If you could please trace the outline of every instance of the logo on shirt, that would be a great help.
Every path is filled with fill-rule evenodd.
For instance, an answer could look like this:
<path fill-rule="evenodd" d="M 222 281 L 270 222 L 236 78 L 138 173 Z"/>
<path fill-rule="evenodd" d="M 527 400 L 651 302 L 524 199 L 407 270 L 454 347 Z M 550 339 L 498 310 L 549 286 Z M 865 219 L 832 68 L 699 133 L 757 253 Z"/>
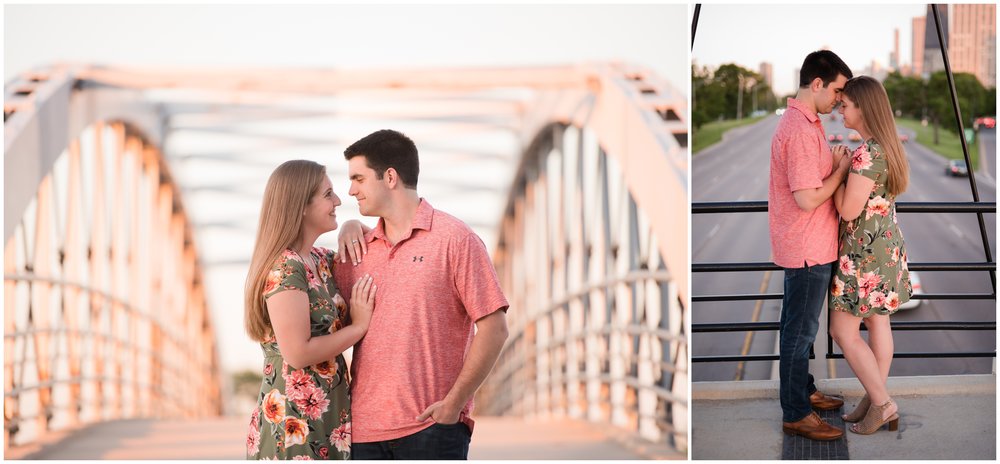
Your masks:
<path fill-rule="evenodd" d="M 424 258 L 423 256 L 413 256 L 413 262 L 423 262 Z"/>

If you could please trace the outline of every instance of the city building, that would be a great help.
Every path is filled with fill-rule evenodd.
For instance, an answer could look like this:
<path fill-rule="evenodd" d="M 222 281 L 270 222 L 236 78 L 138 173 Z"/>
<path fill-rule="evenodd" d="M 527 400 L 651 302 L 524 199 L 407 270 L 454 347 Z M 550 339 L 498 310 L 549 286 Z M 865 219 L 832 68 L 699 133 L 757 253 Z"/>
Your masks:
<path fill-rule="evenodd" d="M 949 37 L 949 56 L 953 72 L 957 73 L 962 72 L 974 74 L 985 87 L 994 87 L 996 83 L 996 4 L 965 4 L 952 6 L 952 16 L 951 31 Z"/>
<path fill-rule="evenodd" d="M 927 5 L 926 24 L 924 38 L 924 47 L 921 74 L 923 78 L 927 79 L 935 72 L 945 70 L 941 49 L 941 43 L 935 23 L 931 5 Z M 940 24 L 942 32 L 942 36 L 947 40 L 949 36 L 948 5 L 938 5 L 938 10 L 940 17 Z"/>
<path fill-rule="evenodd" d="M 766 62 L 761 62 L 759 68 L 759 73 L 762 77 L 767 85 L 773 89 L 773 64 Z"/>
<path fill-rule="evenodd" d="M 894 31 L 894 46 L 893 50 L 890 55 L 889 60 L 889 67 L 894 71 L 900 69 L 899 56 L 899 30 L 897 27 Z"/>
<path fill-rule="evenodd" d="M 918 76 L 922 76 L 924 49 L 924 39 L 926 23 L 926 17 L 914 17 L 912 21 L 911 67 L 911 75 Z"/>

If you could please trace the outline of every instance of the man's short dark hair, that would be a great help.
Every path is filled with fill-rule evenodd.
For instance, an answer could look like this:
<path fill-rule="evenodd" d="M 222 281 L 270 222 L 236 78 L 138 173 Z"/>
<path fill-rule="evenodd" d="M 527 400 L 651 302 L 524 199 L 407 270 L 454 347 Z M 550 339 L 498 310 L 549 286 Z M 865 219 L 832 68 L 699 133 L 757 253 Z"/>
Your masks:
<path fill-rule="evenodd" d="M 404 186 L 416 190 L 419 172 L 419 162 L 417 148 L 412 140 L 398 131 L 383 129 L 375 132 L 355 142 L 344 151 L 345 159 L 349 160 L 357 156 L 365 156 L 368 167 L 374 170 L 378 179 L 382 179 L 385 172 L 388 168 L 394 168 L 398 174 Z"/>
<path fill-rule="evenodd" d="M 814 79 L 819 78 L 822 80 L 824 88 L 837 79 L 837 75 L 843 75 L 849 79 L 853 77 L 853 74 L 849 67 L 834 53 L 828 50 L 820 50 L 811 53 L 806 57 L 800 70 L 800 79 L 799 88 L 803 89 L 808 87 Z"/>

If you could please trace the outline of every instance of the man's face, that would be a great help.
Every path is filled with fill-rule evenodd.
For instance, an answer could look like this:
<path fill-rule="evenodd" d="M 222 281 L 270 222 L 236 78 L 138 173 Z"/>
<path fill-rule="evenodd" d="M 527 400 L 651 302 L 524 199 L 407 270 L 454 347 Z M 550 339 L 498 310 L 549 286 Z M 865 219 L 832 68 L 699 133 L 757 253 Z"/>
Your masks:
<path fill-rule="evenodd" d="M 378 179 L 375 170 L 369 167 L 365 156 L 355 156 L 349 160 L 349 177 L 351 181 L 351 186 L 348 193 L 358 201 L 360 213 L 365 216 L 381 216 L 382 204 L 387 197 L 388 189 L 385 183 L 385 177 Z"/>
<path fill-rule="evenodd" d="M 837 78 L 825 87 L 821 87 L 815 99 L 818 113 L 825 114 L 831 113 L 836 106 L 841 100 L 841 93 L 848 79 L 846 76 L 838 74 Z"/>

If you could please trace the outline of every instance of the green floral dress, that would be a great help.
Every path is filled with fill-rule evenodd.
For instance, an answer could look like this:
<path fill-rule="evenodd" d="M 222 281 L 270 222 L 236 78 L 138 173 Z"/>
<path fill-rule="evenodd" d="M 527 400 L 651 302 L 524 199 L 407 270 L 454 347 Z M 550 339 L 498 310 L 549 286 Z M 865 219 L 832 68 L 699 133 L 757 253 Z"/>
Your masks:
<path fill-rule="evenodd" d="M 899 306 L 909 300 L 912 292 L 903 237 L 897 223 L 895 198 L 887 193 L 886 185 L 888 174 L 887 160 L 882 149 L 873 139 L 869 139 L 853 152 L 850 172 L 874 180 L 874 185 L 864 209 L 859 216 L 850 222 L 840 221 L 839 234 L 839 262 L 831 287 L 829 307 L 835 310 L 848 312 L 859 317 L 867 317 L 874 314 L 887 315 L 898 310 Z"/>
<path fill-rule="evenodd" d="M 257 406 L 252 412 L 247 439 L 247 459 L 350 459 L 351 426 L 348 371 L 345 360 L 340 354 L 335 359 L 299 369 L 294 368 L 285 363 L 273 337 L 261 344 L 264 355 L 263 379 Z M 314 275 L 295 251 L 287 250 L 277 259 L 268 277 L 264 291 L 265 299 L 286 290 L 306 291 L 309 299 L 312 337 L 331 333 L 345 326 L 347 316 L 346 303 L 339 293 L 329 266 L 334 260 L 333 251 L 315 246 L 311 253 L 319 275 Z"/>

